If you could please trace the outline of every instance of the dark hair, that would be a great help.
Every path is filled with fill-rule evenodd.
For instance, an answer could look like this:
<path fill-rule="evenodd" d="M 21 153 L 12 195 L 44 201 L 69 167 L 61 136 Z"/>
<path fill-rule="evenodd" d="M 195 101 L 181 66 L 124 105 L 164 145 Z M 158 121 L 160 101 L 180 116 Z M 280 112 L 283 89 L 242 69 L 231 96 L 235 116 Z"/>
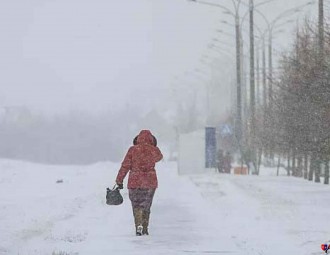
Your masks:
<path fill-rule="evenodd" d="M 156 146 L 157 146 L 157 141 L 156 137 L 152 135 L 153 139 L 153 145 Z"/>
<path fill-rule="evenodd" d="M 153 139 L 153 145 L 156 146 L 157 146 L 157 141 L 156 137 L 152 135 Z M 137 135 L 133 140 L 133 145 L 137 145 L 137 141 L 138 137 Z"/>
<path fill-rule="evenodd" d="M 136 136 L 133 140 L 133 145 L 137 145 L 137 140 L 138 136 Z"/>

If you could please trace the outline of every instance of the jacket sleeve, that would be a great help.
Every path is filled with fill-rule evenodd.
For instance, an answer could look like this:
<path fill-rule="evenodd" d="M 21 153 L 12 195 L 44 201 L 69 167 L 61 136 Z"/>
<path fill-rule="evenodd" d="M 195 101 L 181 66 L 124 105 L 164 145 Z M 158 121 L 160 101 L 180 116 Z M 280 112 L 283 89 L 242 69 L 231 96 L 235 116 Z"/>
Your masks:
<path fill-rule="evenodd" d="M 122 163 L 118 173 L 117 175 L 116 182 L 118 184 L 122 184 L 124 179 L 126 176 L 129 170 L 131 170 L 132 162 L 132 146 L 128 151 Z"/>
<path fill-rule="evenodd" d="M 159 148 L 157 147 L 156 146 L 153 154 L 153 155 L 155 162 L 158 162 L 163 159 L 163 156 Z"/>

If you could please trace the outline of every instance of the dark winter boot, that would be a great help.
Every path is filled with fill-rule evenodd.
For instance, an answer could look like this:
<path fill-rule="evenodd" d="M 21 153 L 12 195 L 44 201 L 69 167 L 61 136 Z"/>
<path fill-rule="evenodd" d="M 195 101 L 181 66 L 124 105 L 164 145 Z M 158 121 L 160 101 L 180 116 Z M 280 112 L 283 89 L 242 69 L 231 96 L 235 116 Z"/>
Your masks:
<path fill-rule="evenodd" d="M 142 227 L 143 221 L 143 210 L 140 208 L 133 208 L 134 220 L 135 221 L 136 233 L 137 236 L 141 236 L 143 232 L 143 225 Z"/>
<path fill-rule="evenodd" d="M 143 218 L 142 222 L 143 230 L 142 234 L 145 235 L 149 235 L 148 231 L 149 219 L 150 215 L 150 211 L 143 211 Z"/>

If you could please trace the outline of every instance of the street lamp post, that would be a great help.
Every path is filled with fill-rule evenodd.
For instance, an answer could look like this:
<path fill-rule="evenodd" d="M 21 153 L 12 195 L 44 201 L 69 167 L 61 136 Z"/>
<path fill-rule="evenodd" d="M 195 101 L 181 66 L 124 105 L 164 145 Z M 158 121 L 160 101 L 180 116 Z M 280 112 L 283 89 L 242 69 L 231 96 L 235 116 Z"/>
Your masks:
<path fill-rule="evenodd" d="M 272 45 L 272 30 L 269 31 L 268 49 L 268 58 L 269 64 L 268 62 L 269 68 L 269 85 L 268 90 L 269 88 L 268 96 L 269 94 L 269 100 L 270 108 L 272 108 L 272 104 L 273 92 L 273 61 L 272 56 L 273 58 Z"/>
<path fill-rule="evenodd" d="M 236 132 L 237 138 L 239 145 L 241 144 L 242 134 L 242 93 L 241 86 L 242 82 L 241 77 L 241 37 L 240 33 L 239 16 L 238 11 L 236 11 L 235 20 L 236 49 L 236 66 L 237 92 L 237 111 L 236 128 Z"/>
<path fill-rule="evenodd" d="M 265 36 L 267 32 L 266 30 L 264 33 L 259 33 L 261 34 L 261 38 L 260 39 L 259 44 L 261 44 L 261 66 L 262 64 L 261 71 L 261 77 L 262 83 L 261 81 L 262 87 L 262 100 L 260 100 L 260 102 L 265 108 L 267 105 L 267 96 L 269 92 L 269 90 L 267 93 L 267 76 L 266 57 L 266 49 Z M 270 54 L 270 55 L 272 59 L 272 53 L 271 55 L 272 49 L 271 51 L 272 46 L 270 46 L 268 50 L 268 51 Z M 268 61 L 270 62 L 271 70 L 273 70 L 272 64 L 272 60 Z"/>
<path fill-rule="evenodd" d="M 240 20 L 239 11 L 241 3 L 241 0 L 232 0 L 233 5 L 235 10 L 233 11 L 225 6 L 218 4 L 208 2 L 201 0 L 188 0 L 190 1 L 202 4 L 219 8 L 225 11 L 226 13 L 231 15 L 235 20 L 235 30 L 236 52 L 236 80 L 237 98 L 235 131 L 239 147 L 241 146 L 242 134 L 242 96 L 241 85 L 242 81 L 241 74 L 241 45 L 240 24 Z"/>
<path fill-rule="evenodd" d="M 319 30 L 319 51 L 320 59 L 323 60 L 324 44 L 324 4 L 323 0 L 319 0 L 319 26 L 318 24 Z"/>
<path fill-rule="evenodd" d="M 268 62 L 269 68 L 268 79 L 269 83 L 268 90 L 268 102 L 270 111 L 272 108 L 273 86 L 273 47 L 272 43 L 273 39 L 273 31 L 275 27 L 278 27 L 277 22 L 291 15 L 301 11 L 301 9 L 305 7 L 313 4 L 313 1 L 310 1 L 306 3 L 305 4 L 288 9 L 281 13 L 271 21 L 260 11 L 256 8 L 255 10 L 265 21 L 267 25 L 267 29 L 266 29 L 265 33 L 268 32 Z M 281 24 L 283 25 L 289 23 L 288 21 Z M 290 22 L 292 22 L 291 19 Z"/>
<path fill-rule="evenodd" d="M 251 113 L 250 134 L 250 147 L 252 155 L 252 161 L 254 164 L 256 170 L 255 157 L 255 131 L 256 125 L 255 120 L 256 122 L 255 113 L 255 58 L 254 53 L 255 55 L 254 42 L 254 4 L 253 0 L 250 0 L 249 3 L 250 29 L 250 109 Z"/>
<path fill-rule="evenodd" d="M 264 90 L 264 108 L 266 111 L 267 105 L 267 98 L 268 98 L 269 120 L 269 127 L 273 126 L 272 120 L 273 110 L 273 36 L 274 28 L 280 26 L 278 25 L 283 25 L 293 21 L 293 20 L 286 21 L 282 24 L 277 25 L 278 21 L 279 21 L 295 13 L 300 12 L 301 8 L 303 8 L 309 5 L 313 4 L 313 2 L 308 2 L 304 4 L 287 10 L 278 15 L 276 18 L 271 21 L 269 21 L 267 17 L 261 12 L 257 8 L 256 11 L 265 21 L 267 25 L 267 29 L 265 30 L 264 35 L 268 34 L 268 63 L 269 67 L 268 80 L 268 91 Z M 273 137 L 270 138 L 269 156 L 273 157 L 272 141 Z M 264 125 L 266 122 L 266 115 L 264 115 Z M 269 96 L 266 96 L 267 91 Z"/>
<path fill-rule="evenodd" d="M 260 47 L 258 47 L 259 45 L 256 48 L 256 105 L 259 105 L 260 103 Z"/>
<path fill-rule="evenodd" d="M 266 71 L 267 73 L 266 66 L 266 52 L 265 39 L 263 36 L 262 41 L 262 75 L 263 93 L 263 106 L 266 107 L 267 103 L 266 83 Z"/>

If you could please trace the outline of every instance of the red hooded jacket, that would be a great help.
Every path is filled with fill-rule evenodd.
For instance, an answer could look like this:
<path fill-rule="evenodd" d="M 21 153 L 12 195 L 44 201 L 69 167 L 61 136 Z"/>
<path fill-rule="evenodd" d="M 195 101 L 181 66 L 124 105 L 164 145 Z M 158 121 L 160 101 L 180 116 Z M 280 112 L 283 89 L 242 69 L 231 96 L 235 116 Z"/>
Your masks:
<path fill-rule="evenodd" d="M 155 164 L 163 158 L 162 154 L 158 147 L 154 146 L 153 136 L 149 130 L 142 130 L 138 136 L 136 145 L 130 147 L 123 161 L 120 169 L 117 176 L 116 181 L 117 184 L 121 184 L 129 171 L 128 186 L 127 184 L 128 189 L 143 188 L 150 189 L 157 188 L 158 184 L 157 177 L 155 169 Z"/>

